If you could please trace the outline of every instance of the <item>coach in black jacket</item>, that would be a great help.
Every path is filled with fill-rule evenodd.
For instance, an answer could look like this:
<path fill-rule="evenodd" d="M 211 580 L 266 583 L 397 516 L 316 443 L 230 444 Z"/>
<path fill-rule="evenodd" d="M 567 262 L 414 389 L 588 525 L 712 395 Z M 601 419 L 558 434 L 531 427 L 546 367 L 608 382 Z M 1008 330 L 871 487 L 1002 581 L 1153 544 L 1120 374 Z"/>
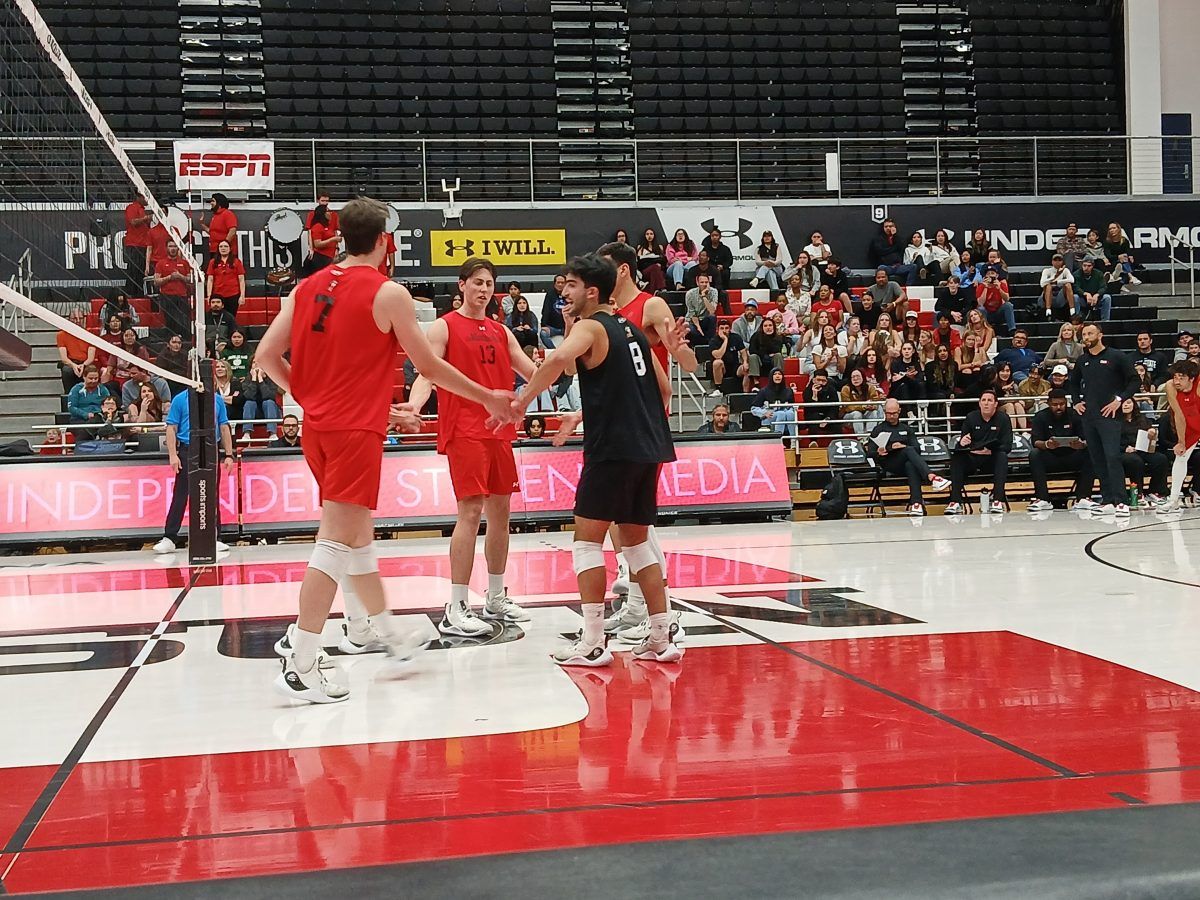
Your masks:
<path fill-rule="evenodd" d="M 951 456 L 950 475 L 952 484 L 949 504 L 945 512 L 949 516 L 961 511 L 965 479 L 972 474 L 991 469 L 993 476 L 993 497 L 990 512 L 1004 512 L 1005 490 L 1009 454 L 1012 448 L 1012 428 L 1009 416 L 998 408 L 995 390 L 985 388 L 979 399 L 979 409 L 966 415 L 960 435 L 950 444 Z"/>
<path fill-rule="evenodd" d="M 1081 340 L 1085 350 L 1072 370 L 1070 383 L 1076 411 L 1082 416 L 1083 432 L 1094 470 L 1099 479 L 1103 505 L 1097 510 L 1104 514 L 1129 515 L 1125 494 L 1125 478 L 1122 463 L 1120 408 L 1123 399 L 1134 395 L 1139 388 L 1139 381 L 1129 354 L 1104 346 L 1101 324 L 1092 322 L 1084 325 Z M 1088 509 L 1092 506 L 1090 501 L 1076 504 L 1076 509 Z"/>

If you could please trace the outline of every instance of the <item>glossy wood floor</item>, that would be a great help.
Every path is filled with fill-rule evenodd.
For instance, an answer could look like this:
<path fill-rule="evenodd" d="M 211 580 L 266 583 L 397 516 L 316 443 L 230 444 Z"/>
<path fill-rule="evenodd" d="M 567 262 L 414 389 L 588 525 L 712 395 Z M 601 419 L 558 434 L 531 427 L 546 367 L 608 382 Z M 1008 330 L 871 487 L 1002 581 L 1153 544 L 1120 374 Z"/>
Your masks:
<path fill-rule="evenodd" d="M 354 692 L 349 702 L 330 707 L 290 706 L 268 687 L 278 668 L 270 647 L 291 615 L 309 546 L 241 548 L 213 571 L 133 555 L 8 559 L 0 574 L 0 878 L 7 893 L 136 885 L 689 837 L 756 834 L 1200 801 L 1200 514 L 1106 523 L 1056 512 L 1042 517 L 863 521 L 663 530 L 671 583 L 688 632 L 686 657 L 678 667 L 635 662 L 622 652 L 611 669 L 564 672 L 548 661 L 548 650 L 579 626 L 568 534 L 515 537 L 508 576 L 510 594 L 533 611 L 533 622 L 501 631 L 485 644 L 440 642 L 414 666 L 397 668 L 374 656 L 340 660 Z M 445 541 L 408 541 L 384 546 L 382 568 L 394 608 L 434 635 L 431 617 L 449 593 Z M 332 648 L 340 631 L 336 618 L 325 633 Z"/>

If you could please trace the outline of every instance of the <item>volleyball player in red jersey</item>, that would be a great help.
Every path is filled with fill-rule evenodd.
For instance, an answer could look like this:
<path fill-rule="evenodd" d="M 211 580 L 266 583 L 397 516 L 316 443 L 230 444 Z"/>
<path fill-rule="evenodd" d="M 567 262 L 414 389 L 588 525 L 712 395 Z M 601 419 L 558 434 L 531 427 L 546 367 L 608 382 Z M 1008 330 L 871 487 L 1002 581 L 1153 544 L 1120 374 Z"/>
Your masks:
<path fill-rule="evenodd" d="M 518 434 L 512 425 L 495 434 L 486 424 L 487 412 L 477 404 L 451 394 L 438 398 L 438 451 L 447 456 L 451 478 L 458 504 L 458 516 L 450 543 L 451 595 L 438 630 L 451 636 L 480 637 L 492 634 L 489 622 L 514 623 L 528 621 L 530 616 L 508 597 L 504 582 L 509 548 L 509 522 L 511 495 L 520 489 L 512 445 Z M 468 377 L 485 386 L 500 389 L 512 387 L 515 373 L 528 382 L 538 368 L 522 351 L 511 330 L 485 315 L 495 290 L 495 267 L 487 259 L 471 258 L 460 267 L 458 287 L 463 299 L 462 306 L 435 321 L 425 334 L 434 352 Z M 486 516 L 485 557 L 488 570 L 488 586 L 481 616 L 475 615 L 470 604 L 468 588 L 473 568 L 476 541 L 482 514 Z M 423 376 L 416 380 L 408 401 L 415 410 L 423 409 L 432 388 Z"/>
<path fill-rule="evenodd" d="M 372 509 L 378 502 L 383 445 L 389 418 L 411 431 L 420 426 L 411 408 L 391 407 L 396 352 L 402 344 L 415 365 L 435 384 L 479 403 L 502 425 L 519 418 L 511 409 L 512 391 L 489 390 L 469 380 L 433 353 L 417 322 L 411 295 L 400 285 L 387 281 L 377 269 L 385 251 L 386 207 L 374 200 L 356 199 L 341 210 L 341 224 L 348 255 L 343 263 L 330 265 L 301 282 L 286 299 L 255 354 L 264 371 L 285 391 L 290 391 L 304 409 L 304 454 L 319 487 L 322 509 L 316 544 L 300 590 L 300 615 L 288 635 L 291 648 L 274 687 L 287 697 L 321 703 L 344 701 L 350 690 L 333 675 L 334 667 L 321 651 L 321 637 L 339 582 L 347 576 L 366 614 L 365 633 L 350 636 L 365 650 L 381 647 L 395 657 L 409 657 L 427 642 L 418 635 L 399 637 L 393 629 L 374 550 Z"/>
<path fill-rule="evenodd" d="M 1164 386 L 1168 407 L 1176 433 L 1170 497 L 1157 510 L 1163 512 L 1174 512 L 1180 508 L 1183 484 L 1187 473 L 1189 459 L 1200 443 L 1200 365 L 1192 360 L 1182 360 L 1172 364 L 1169 369 L 1172 377 Z M 1196 491 L 1194 478 L 1192 492 Z"/>
<path fill-rule="evenodd" d="M 668 336 L 682 327 L 664 299 L 640 290 L 636 284 L 637 262 L 636 251 L 626 243 L 614 242 L 600 246 L 597 254 L 613 262 L 617 270 L 617 280 L 612 297 L 614 309 L 642 330 L 663 371 L 669 374 L 671 355 L 688 374 L 697 370 L 698 365 L 694 351 L 686 342 L 671 340 L 674 351 L 668 350 Z M 613 588 L 618 592 L 618 584 L 627 585 L 628 592 L 625 604 L 605 620 L 605 631 L 628 643 L 640 644 L 649 633 L 650 623 L 644 596 L 635 581 L 629 580 L 617 529 L 610 529 L 610 538 L 621 560 L 618 581 Z M 667 569 L 654 527 L 650 526 L 648 541 L 659 557 L 665 578 Z"/>

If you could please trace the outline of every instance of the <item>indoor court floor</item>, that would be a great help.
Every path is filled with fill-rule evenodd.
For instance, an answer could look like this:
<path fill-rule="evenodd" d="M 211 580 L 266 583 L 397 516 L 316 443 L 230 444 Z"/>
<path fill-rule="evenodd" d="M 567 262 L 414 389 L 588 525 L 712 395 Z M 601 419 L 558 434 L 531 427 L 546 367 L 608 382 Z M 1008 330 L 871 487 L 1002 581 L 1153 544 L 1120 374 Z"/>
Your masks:
<path fill-rule="evenodd" d="M 514 535 L 507 586 L 534 618 L 479 642 L 439 640 L 411 666 L 397 666 L 376 655 L 341 659 L 353 691 L 348 702 L 324 707 L 291 705 L 269 687 L 279 668 L 271 646 L 294 612 L 309 543 L 235 548 L 216 569 L 188 570 L 185 558 L 130 553 L 0 559 L 0 894 L 123 888 L 154 897 L 347 895 L 511 897 L 549 890 L 572 896 L 1112 896 L 1126 881 L 1153 896 L 1200 897 L 1200 510 L 1166 518 L 1141 511 L 1122 523 L 1055 514 L 779 523 L 662 529 L 671 586 L 687 635 L 682 665 L 641 663 L 620 652 L 612 668 L 560 670 L 547 652 L 580 625 L 568 533 Z M 381 567 L 394 609 L 430 634 L 449 589 L 446 539 L 415 539 L 381 544 Z M 325 634 L 331 649 L 340 634 L 339 603 Z M 479 558 L 475 603 L 486 581 Z"/>

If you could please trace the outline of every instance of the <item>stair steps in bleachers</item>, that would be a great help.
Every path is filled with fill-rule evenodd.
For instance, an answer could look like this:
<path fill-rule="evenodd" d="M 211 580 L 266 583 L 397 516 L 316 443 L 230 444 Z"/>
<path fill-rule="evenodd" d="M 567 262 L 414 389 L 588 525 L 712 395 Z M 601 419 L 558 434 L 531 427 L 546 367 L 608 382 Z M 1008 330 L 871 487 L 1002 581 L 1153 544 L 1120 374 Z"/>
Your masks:
<path fill-rule="evenodd" d="M 897 5 L 903 70 L 905 130 L 909 137 L 972 137 L 977 130 L 971 55 L 972 39 L 969 16 L 963 4 L 913 1 Z M 910 141 L 908 145 L 908 192 L 916 194 L 970 194 L 979 192 L 977 147 L 971 142 Z"/>
<path fill-rule="evenodd" d="M 555 67 L 559 144 L 557 149 L 561 183 L 561 199 L 633 199 L 635 166 L 632 146 L 625 142 L 602 144 L 577 139 L 627 138 L 633 134 L 633 119 L 629 38 L 629 13 L 627 0 L 554 0 L 551 5 L 556 52 Z"/>
<path fill-rule="evenodd" d="M 237 136 L 247 137 L 265 136 L 267 132 L 262 22 L 258 0 L 179 0 L 184 129 L 190 135 Z"/>

